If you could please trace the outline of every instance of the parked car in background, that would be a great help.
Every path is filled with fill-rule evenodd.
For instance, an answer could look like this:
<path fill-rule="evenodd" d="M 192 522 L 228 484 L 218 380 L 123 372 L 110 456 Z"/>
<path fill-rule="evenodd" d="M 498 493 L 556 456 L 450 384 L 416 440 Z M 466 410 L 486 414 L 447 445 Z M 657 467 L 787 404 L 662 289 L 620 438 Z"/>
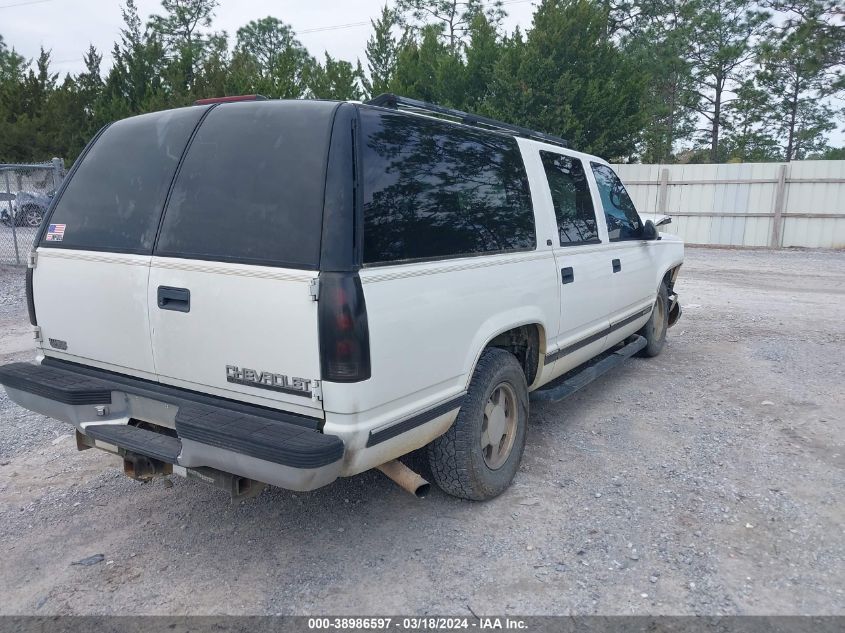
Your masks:
<path fill-rule="evenodd" d="M 17 193 L 12 201 L 12 213 L 15 219 L 16 226 L 24 226 L 36 228 L 40 225 L 51 201 L 55 194 L 55 190 L 46 193 L 42 192 L 21 191 Z M 11 218 L 7 207 L 0 211 L 0 222 L 6 226 L 11 226 Z"/>

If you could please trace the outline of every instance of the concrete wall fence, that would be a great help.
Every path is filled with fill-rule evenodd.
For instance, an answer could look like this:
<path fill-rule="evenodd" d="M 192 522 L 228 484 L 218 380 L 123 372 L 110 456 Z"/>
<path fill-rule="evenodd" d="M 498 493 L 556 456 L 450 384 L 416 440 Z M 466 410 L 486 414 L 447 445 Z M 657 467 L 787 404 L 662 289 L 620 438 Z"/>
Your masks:
<path fill-rule="evenodd" d="M 664 214 L 672 217 L 672 223 L 664 230 L 680 235 L 687 243 L 696 244 L 756 247 L 794 247 L 845 248 L 845 160 L 833 161 L 799 161 L 788 163 L 706 164 L 673 165 L 631 164 L 614 165 L 639 211 L 646 218 Z"/>

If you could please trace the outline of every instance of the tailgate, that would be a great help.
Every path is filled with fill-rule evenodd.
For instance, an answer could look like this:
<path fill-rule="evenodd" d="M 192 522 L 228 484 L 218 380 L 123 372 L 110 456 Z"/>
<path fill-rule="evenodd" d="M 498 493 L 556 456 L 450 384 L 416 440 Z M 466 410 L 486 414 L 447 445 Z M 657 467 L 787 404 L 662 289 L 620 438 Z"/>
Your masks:
<path fill-rule="evenodd" d="M 217 262 L 206 262 L 154 257 L 150 271 L 149 302 L 155 365 L 161 382 L 226 397 L 289 410 L 313 416 L 322 407 L 314 392 L 320 377 L 317 307 L 309 292 L 310 281 L 317 276 L 316 272 L 275 269 Z M 188 303 L 169 304 L 167 299 L 160 301 L 160 288 L 183 290 Z"/>

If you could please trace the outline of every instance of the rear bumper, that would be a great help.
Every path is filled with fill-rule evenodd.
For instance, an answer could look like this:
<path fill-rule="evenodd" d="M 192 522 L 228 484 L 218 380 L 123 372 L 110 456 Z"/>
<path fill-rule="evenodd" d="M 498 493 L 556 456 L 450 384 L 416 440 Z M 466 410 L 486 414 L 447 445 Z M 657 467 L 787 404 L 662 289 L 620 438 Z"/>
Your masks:
<path fill-rule="evenodd" d="M 211 467 L 221 471 L 297 491 L 312 490 L 330 483 L 340 475 L 345 451 L 344 442 L 338 437 L 317 432 L 314 419 L 271 411 L 164 387 L 150 382 L 72 365 L 15 363 L 0 367 L 0 380 L 12 400 L 25 408 L 71 424 L 97 446 L 121 453 L 137 454 L 186 468 Z M 162 434 L 139 427 L 129 421 L 149 422 L 170 431 Z"/>

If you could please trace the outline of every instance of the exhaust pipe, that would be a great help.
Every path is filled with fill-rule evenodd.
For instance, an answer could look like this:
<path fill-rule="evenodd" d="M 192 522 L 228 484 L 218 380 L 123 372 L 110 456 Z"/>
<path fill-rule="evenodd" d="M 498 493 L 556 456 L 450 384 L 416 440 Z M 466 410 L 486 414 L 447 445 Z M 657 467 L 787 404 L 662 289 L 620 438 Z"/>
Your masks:
<path fill-rule="evenodd" d="M 430 484 L 418 474 L 396 459 L 376 467 L 380 471 L 402 488 L 418 498 L 424 498 L 428 493 L 430 488 Z"/>

